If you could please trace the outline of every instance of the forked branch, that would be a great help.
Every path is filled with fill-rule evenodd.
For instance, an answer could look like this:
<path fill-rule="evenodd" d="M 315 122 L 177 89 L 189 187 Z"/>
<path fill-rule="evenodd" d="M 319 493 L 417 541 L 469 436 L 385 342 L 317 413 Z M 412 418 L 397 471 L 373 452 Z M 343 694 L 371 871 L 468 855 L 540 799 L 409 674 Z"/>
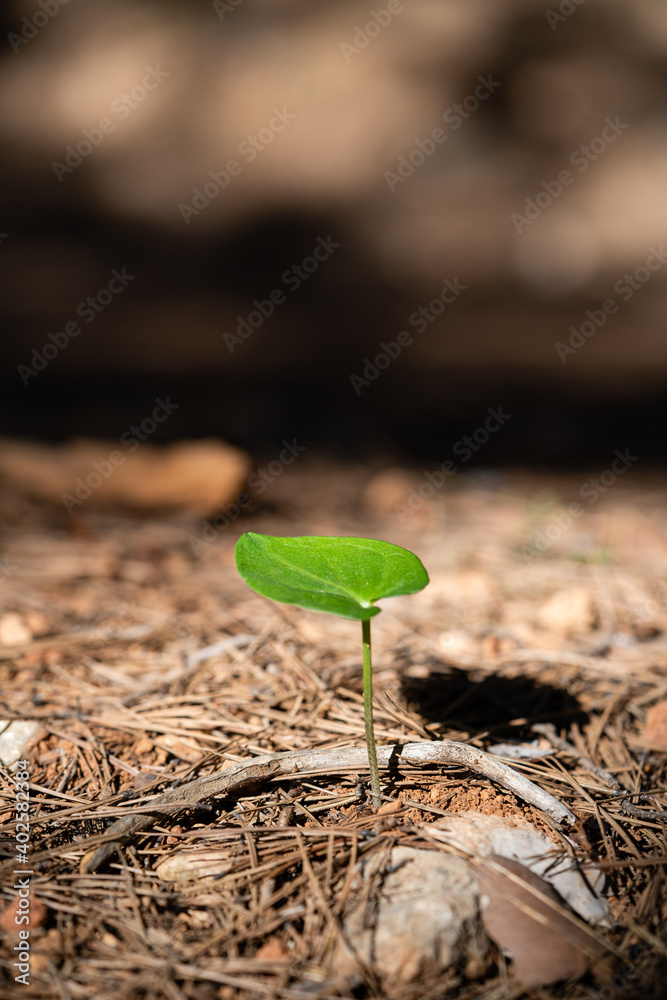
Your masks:
<path fill-rule="evenodd" d="M 83 873 L 95 871 L 123 845 L 158 818 L 163 821 L 176 815 L 172 804 L 178 803 L 184 810 L 217 798 L 237 796 L 268 781 L 300 775 L 320 775 L 344 772 L 357 773 L 369 769 L 368 751 L 364 746 L 308 751 L 294 751 L 257 757 L 248 762 L 240 762 L 225 769 L 180 786 L 156 797 L 140 807 L 143 811 L 126 816 L 114 822 L 103 836 L 90 839 L 90 848 L 83 857 L 80 868 Z M 380 769 L 393 768 L 401 762 L 412 764 L 462 766 L 499 784 L 549 816 L 557 825 L 572 826 L 577 822 L 575 815 L 562 803 L 523 775 L 491 755 L 465 744 L 451 741 L 437 741 L 377 747 L 377 758 Z M 160 810 L 161 805 L 170 805 L 169 810 Z"/>

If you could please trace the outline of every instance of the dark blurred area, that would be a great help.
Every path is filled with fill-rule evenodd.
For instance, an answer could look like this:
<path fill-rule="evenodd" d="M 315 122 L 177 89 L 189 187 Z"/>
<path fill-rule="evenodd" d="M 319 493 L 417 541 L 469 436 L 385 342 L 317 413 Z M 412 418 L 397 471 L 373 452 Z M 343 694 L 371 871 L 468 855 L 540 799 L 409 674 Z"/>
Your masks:
<path fill-rule="evenodd" d="M 577 466 L 628 446 L 651 464 L 664 461 L 667 285 L 667 8 L 662 1 L 408 0 L 377 3 L 246 0 L 212 3 L 28 0 L 5 5 L 0 73 L 2 315 L 2 435 L 56 441 L 79 435 L 115 439 L 167 395 L 179 408 L 156 430 L 154 442 L 215 435 L 255 452 L 290 438 L 342 455 L 443 459 L 457 439 L 479 427 L 498 406 L 513 418 L 476 451 L 472 463 Z"/>

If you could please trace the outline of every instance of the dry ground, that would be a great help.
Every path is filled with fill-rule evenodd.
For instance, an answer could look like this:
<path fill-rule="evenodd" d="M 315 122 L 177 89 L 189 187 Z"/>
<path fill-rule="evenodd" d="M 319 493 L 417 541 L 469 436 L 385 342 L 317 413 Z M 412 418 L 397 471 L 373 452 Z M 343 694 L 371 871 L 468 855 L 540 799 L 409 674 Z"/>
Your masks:
<path fill-rule="evenodd" d="M 2 716 L 40 722 L 29 749 L 32 804 L 30 852 L 33 902 L 31 987 L 12 982 L 12 922 L 3 921 L 2 966 L 6 997 L 183 999 L 330 996 L 326 958 L 351 889 L 352 864 L 396 841 L 419 843 L 421 824 L 460 808 L 539 818 L 535 810 L 461 767 L 393 769 L 384 790 L 395 805 L 375 816 L 365 798 L 364 775 L 337 772 L 269 781 L 234 798 L 162 814 L 97 872 L 79 873 L 87 843 L 121 815 L 142 811 L 136 800 L 265 752 L 363 745 L 359 624 L 272 603 L 250 592 L 234 571 L 233 544 L 243 529 L 279 534 L 351 534 L 385 538 L 417 551 L 431 574 L 431 585 L 419 595 L 388 601 L 373 623 L 377 737 L 380 744 L 454 738 L 483 749 L 516 740 L 550 742 L 555 754 L 513 765 L 571 807 L 582 821 L 579 860 L 593 859 L 606 871 L 615 927 L 603 933 L 623 974 L 610 987 L 589 975 L 579 982 L 523 991 L 502 956 L 475 978 L 459 967 L 396 991 L 395 998 L 659 997 L 665 972 L 665 751 L 659 731 L 646 725 L 647 710 L 667 697 L 667 482 L 631 472 L 591 504 L 579 494 L 588 477 L 490 473 L 457 477 L 415 510 L 401 510 L 424 474 L 397 469 L 382 472 L 303 458 L 239 519 L 204 538 L 205 522 L 182 515 L 140 520 L 81 509 L 70 517 L 5 492 L 0 502 L 4 525 L 2 611 L 31 634 L 0 650 Z M 156 868 L 185 846 L 225 854 L 224 874 L 197 881 L 159 878 Z M 2 861 L 2 910 L 15 912 L 11 840 Z M 3 771 L 3 832 L 12 837 L 11 784 Z M 344 996 L 381 996 L 370 973 Z M 567 506 L 575 501 L 583 508 L 568 524 Z"/>

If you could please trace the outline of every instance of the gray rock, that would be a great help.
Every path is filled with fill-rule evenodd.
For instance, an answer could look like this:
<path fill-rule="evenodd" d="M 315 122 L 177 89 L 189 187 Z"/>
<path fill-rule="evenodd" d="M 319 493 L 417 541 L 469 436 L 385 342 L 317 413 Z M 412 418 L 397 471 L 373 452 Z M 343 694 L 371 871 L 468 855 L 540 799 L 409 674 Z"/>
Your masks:
<path fill-rule="evenodd" d="M 342 939 L 335 950 L 333 965 L 337 978 L 351 980 L 358 976 L 361 968 L 370 968 L 386 988 L 415 981 L 430 974 L 436 975 L 459 961 L 464 961 L 466 974 L 472 976 L 481 974 L 487 966 L 489 944 L 480 920 L 477 882 L 467 861 L 456 856 L 404 846 L 396 846 L 365 872 L 360 868 L 352 895 L 355 902 L 344 917 Z"/>

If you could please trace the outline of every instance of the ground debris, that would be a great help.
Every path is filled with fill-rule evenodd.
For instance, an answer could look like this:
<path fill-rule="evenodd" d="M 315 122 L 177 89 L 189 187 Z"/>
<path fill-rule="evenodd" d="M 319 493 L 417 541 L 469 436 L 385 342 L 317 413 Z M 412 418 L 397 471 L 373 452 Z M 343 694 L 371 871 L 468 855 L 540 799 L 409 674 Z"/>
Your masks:
<path fill-rule="evenodd" d="M 384 889 L 400 871 L 390 860 L 399 849 L 465 865 L 472 886 L 485 853 L 434 840 L 429 828 L 471 809 L 519 828 L 525 820 L 581 873 L 603 873 L 604 889 L 596 882 L 610 925 L 579 911 L 590 933 L 607 948 L 622 997 L 660 998 L 667 965 L 662 929 L 667 916 L 666 759 L 654 722 L 667 695 L 667 550 L 659 543 L 667 526 L 663 484 L 647 482 L 632 496 L 620 484 L 540 554 L 530 542 L 581 484 L 516 475 L 486 482 L 461 475 L 444 496 L 436 492 L 417 517 L 397 520 L 389 501 L 364 502 L 364 488 L 380 472 L 305 458 L 272 486 L 271 506 L 256 506 L 222 530 L 184 513 L 138 520 L 83 505 L 71 518 L 46 505 L 5 505 L 0 616 L 13 615 L 0 656 L 2 720 L 29 722 L 31 894 L 45 909 L 30 933 L 35 955 L 31 995 L 50 1000 L 56 980 L 61 997 L 168 1000 L 296 1000 L 337 995 L 369 1000 L 557 998 L 597 995 L 607 972 L 589 956 L 580 985 L 520 986 L 521 960 L 483 928 L 479 907 L 453 947 L 454 964 L 437 972 L 433 948 L 410 982 L 363 958 L 343 984 L 332 961 L 348 919 L 361 907 L 377 916 Z M 374 625 L 377 740 L 387 751 L 381 786 L 387 806 L 377 815 L 367 801 L 360 643 L 355 623 L 279 606 L 269 608 L 246 588 L 233 568 L 234 541 L 247 528 L 273 534 L 346 534 L 385 538 L 418 553 L 437 585 L 410 599 L 387 600 Z M 573 589 L 592 614 L 568 625 L 540 618 L 539 609 Z M 577 821 L 565 825 L 498 779 L 504 765 Z M 0 831 L 10 847 L 16 830 L 14 785 L 9 769 L 0 771 Z M 94 871 L 79 871 L 84 852 L 113 838 L 112 823 L 129 828 L 143 820 Z M 0 856 L 2 914 L 15 905 L 16 858 L 5 845 Z M 492 747 L 533 746 L 537 738 L 548 756 L 498 759 Z M 425 759 L 404 750 L 437 755 L 437 744 L 464 745 L 468 758 Z M 270 762 L 310 756 L 320 754 L 320 767 L 272 769 Z M 9 920 L 0 945 L 4 974 L 16 931 Z M 8 979 L 7 996 L 19 1000 L 26 988 Z M 391 504 L 412 474 L 391 481 Z M 492 840 L 485 857 L 513 855 Z M 492 760 L 498 772 L 469 768 L 473 761 Z M 551 507 L 532 501 L 550 489 Z M 232 790 L 232 779 L 243 772 L 249 780 Z"/>

